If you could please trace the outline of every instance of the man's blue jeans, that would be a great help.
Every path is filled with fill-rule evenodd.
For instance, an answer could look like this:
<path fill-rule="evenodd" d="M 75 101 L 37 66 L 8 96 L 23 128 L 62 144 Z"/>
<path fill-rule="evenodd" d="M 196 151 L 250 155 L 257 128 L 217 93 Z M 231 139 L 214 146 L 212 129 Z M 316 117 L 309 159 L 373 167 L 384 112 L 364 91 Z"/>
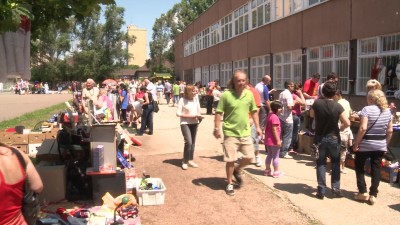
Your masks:
<path fill-rule="evenodd" d="M 291 144 L 289 149 L 293 149 L 293 150 L 298 148 L 297 144 L 298 140 L 298 134 L 300 127 L 300 117 L 296 115 L 292 115 L 293 119 L 293 128 Z"/>
<path fill-rule="evenodd" d="M 325 195 L 326 191 L 326 171 L 327 157 L 330 156 L 331 162 L 332 171 L 331 176 L 331 185 L 332 191 L 340 191 L 340 137 L 333 135 L 328 135 L 323 137 L 320 143 L 319 148 L 319 157 L 316 162 L 317 162 L 317 167 L 316 174 L 317 172 L 318 190 L 319 194 Z M 316 137 L 317 141 L 322 138 Z"/>
<path fill-rule="evenodd" d="M 287 123 L 282 120 L 280 120 L 281 124 L 281 131 L 282 145 L 280 155 L 282 157 L 286 155 L 290 146 L 292 138 L 293 128 L 293 123 Z"/>

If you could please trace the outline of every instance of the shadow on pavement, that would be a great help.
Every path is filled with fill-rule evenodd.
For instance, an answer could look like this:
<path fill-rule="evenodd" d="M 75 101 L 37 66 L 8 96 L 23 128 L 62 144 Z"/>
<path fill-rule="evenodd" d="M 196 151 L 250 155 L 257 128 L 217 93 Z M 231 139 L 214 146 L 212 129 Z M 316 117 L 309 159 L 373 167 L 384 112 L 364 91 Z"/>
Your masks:
<path fill-rule="evenodd" d="M 312 187 L 308 185 L 299 183 L 297 184 L 289 184 L 279 183 L 275 183 L 273 187 L 279 190 L 289 192 L 293 194 L 303 194 L 311 197 L 315 197 L 316 188 Z M 271 179 L 273 179 L 272 177 Z"/>
<path fill-rule="evenodd" d="M 395 210 L 400 211 L 400 204 L 396 204 L 392 205 L 389 205 L 389 207 Z"/>
<path fill-rule="evenodd" d="M 209 156 L 211 157 L 203 156 L 199 156 L 199 158 L 210 159 L 216 160 L 217 161 L 224 162 L 223 157 L 223 155 L 219 155 L 215 156 Z"/>
<path fill-rule="evenodd" d="M 175 166 L 180 167 L 182 166 L 182 160 L 181 158 L 179 159 L 168 159 L 163 161 L 163 163 L 167 163 Z"/>
<path fill-rule="evenodd" d="M 226 178 L 218 177 L 207 177 L 205 178 L 201 178 L 195 179 L 191 182 L 194 184 L 198 186 L 206 186 L 213 190 L 224 190 L 225 188 L 226 182 Z"/>

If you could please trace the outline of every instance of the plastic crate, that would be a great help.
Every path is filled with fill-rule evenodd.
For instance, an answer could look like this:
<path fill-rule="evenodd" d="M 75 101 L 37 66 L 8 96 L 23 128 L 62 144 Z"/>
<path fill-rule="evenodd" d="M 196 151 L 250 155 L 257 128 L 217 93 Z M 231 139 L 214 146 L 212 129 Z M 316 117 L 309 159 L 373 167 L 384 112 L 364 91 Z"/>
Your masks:
<path fill-rule="evenodd" d="M 141 179 L 137 178 L 135 187 L 136 189 L 136 193 L 139 201 L 138 203 L 143 206 L 150 205 L 159 205 L 164 204 L 164 201 L 166 188 L 161 179 L 159 178 L 148 178 L 148 183 L 152 183 L 154 187 L 155 184 L 159 189 L 155 190 L 140 190 Z"/>

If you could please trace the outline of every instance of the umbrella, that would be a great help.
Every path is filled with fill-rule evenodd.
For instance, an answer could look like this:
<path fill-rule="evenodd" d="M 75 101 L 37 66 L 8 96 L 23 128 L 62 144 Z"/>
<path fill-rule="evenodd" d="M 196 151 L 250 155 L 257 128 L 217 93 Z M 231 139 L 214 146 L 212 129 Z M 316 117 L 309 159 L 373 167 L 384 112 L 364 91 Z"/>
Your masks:
<path fill-rule="evenodd" d="M 103 81 L 102 84 L 108 84 L 106 85 L 111 84 L 112 84 L 116 85 L 117 83 L 118 82 L 112 79 L 107 79 Z"/>

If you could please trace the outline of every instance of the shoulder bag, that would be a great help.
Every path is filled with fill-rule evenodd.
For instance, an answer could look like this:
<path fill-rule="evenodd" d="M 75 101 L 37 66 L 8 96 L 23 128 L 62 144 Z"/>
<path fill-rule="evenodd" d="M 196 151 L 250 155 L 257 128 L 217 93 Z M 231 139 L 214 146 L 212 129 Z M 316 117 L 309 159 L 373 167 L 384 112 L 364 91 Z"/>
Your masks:
<path fill-rule="evenodd" d="M 29 187 L 27 180 L 28 179 L 27 174 L 26 176 L 24 186 L 24 193 L 22 205 L 22 213 L 28 225 L 35 225 L 38 218 L 38 216 L 40 209 L 38 194 L 31 190 Z M 17 157 L 24 169 L 26 174 L 26 162 L 23 157 L 19 151 L 13 148 L 11 148 L 13 152 Z"/>
<path fill-rule="evenodd" d="M 157 112 L 158 114 L 159 108 L 157 101 L 154 101 L 152 102 L 153 106 L 153 110 L 156 114 Z"/>
<path fill-rule="evenodd" d="M 381 112 L 378 117 L 370 127 L 369 126 L 365 133 L 363 139 L 365 136 L 368 132 L 375 124 L 380 117 L 380 116 L 382 112 Z M 352 145 L 348 147 L 348 151 L 352 154 L 356 153 L 353 151 L 354 142 Z"/>

